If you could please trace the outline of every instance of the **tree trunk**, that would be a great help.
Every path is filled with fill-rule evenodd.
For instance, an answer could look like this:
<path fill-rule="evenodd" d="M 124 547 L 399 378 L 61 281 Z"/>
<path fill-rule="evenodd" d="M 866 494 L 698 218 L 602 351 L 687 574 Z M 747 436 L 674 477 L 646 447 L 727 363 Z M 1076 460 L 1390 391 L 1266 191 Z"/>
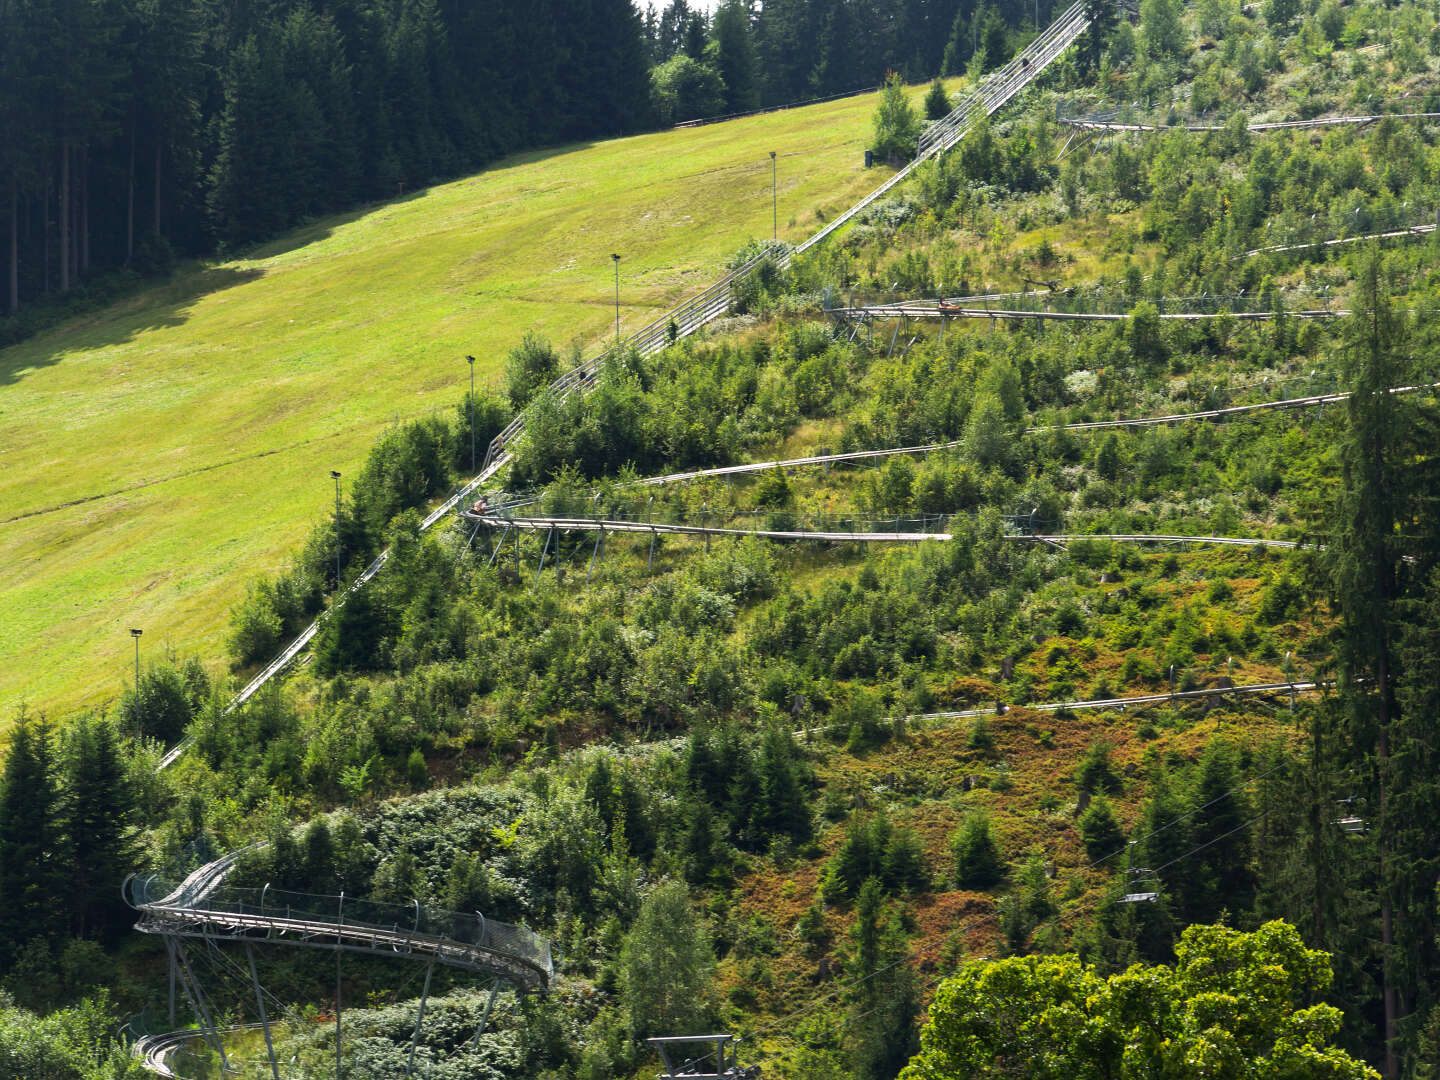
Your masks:
<path fill-rule="evenodd" d="M 134 253 L 135 184 L 136 146 L 136 120 L 132 109 L 130 130 L 128 168 L 127 177 L 126 233 L 126 254 L 125 261 L 128 266 L 132 262 Z"/>
<path fill-rule="evenodd" d="M 48 295 L 50 283 L 49 275 L 50 265 L 50 236 L 48 226 L 48 217 L 52 193 L 51 176 L 46 176 L 44 197 L 40 203 L 40 228 L 42 239 L 42 250 L 43 254 L 42 271 L 41 293 Z"/>
<path fill-rule="evenodd" d="M 79 269 L 84 274 L 88 274 L 91 261 L 89 219 L 89 168 L 88 146 L 81 149 L 80 157 L 80 203 L 78 208 L 79 220 L 78 240 L 79 252 Z"/>
<path fill-rule="evenodd" d="M 1399 1065 L 1395 1050 L 1398 1017 L 1392 955 L 1394 946 L 1393 905 L 1389 886 L 1387 781 L 1390 711 L 1390 682 L 1388 666 L 1388 642 L 1382 641 L 1376 669 L 1376 688 L 1379 694 L 1379 724 L 1377 744 L 1377 761 L 1379 780 L 1379 849 L 1381 901 L 1381 930 L 1384 1030 L 1384 1080 L 1399 1080 Z"/>
<path fill-rule="evenodd" d="M 157 131 L 154 155 L 153 197 L 154 215 L 154 227 L 157 235 L 162 235 L 161 167 L 162 163 L 162 144 L 160 136 Z"/>
<path fill-rule="evenodd" d="M 70 235 L 69 150 L 68 143 L 61 141 L 61 169 L 59 199 L 59 254 L 60 276 L 59 288 L 62 293 L 67 292 L 70 286 L 70 273 L 71 239 Z"/>
<path fill-rule="evenodd" d="M 12 175 L 10 187 L 10 222 L 8 311 L 12 314 L 18 311 L 19 303 L 18 276 L 18 242 L 19 226 L 18 203 L 18 183 Z"/>

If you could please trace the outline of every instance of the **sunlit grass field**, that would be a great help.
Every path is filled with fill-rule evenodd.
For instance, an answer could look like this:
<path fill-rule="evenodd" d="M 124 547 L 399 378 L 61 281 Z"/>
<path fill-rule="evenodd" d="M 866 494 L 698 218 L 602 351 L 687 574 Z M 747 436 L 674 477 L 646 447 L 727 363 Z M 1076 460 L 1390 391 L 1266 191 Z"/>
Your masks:
<path fill-rule="evenodd" d="M 131 627 L 143 628 L 142 655 L 194 654 L 217 666 L 231 606 L 254 576 L 274 569 L 334 502 L 329 470 L 351 474 L 386 423 L 456 407 L 469 379 L 464 354 L 475 355 L 477 385 L 498 383 L 506 350 L 531 328 L 563 347 L 590 347 L 615 330 L 612 252 L 620 254 L 621 332 L 637 329 L 688 293 L 706 286 L 743 241 L 771 233 L 771 149 L 777 151 L 779 233 L 795 242 L 885 178 L 884 170 L 861 167 L 877 94 L 725 123 L 516 155 L 480 174 L 357 213 L 326 219 L 236 260 L 189 268 L 167 283 L 0 353 L 0 726 L 22 707 L 54 716 L 116 698 L 131 675 Z"/>

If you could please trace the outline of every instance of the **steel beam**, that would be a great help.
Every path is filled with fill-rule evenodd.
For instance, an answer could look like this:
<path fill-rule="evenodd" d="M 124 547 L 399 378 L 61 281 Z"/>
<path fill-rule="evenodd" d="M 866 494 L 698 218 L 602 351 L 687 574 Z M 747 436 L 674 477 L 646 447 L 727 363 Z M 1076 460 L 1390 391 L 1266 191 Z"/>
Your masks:
<path fill-rule="evenodd" d="M 280 1080 L 279 1072 L 266 1011 L 253 953 L 253 948 L 247 941 L 245 949 L 250 973 L 255 992 L 258 1010 L 268 1057 L 271 1068 L 273 1080 Z"/>
<path fill-rule="evenodd" d="M 405 1075 L 406 1080 L 412 1075 L 416 1049 L 427 1002 L 434 965 L 433 962 L 427 966 L 422 993 L 418 1007 L 416 1023 L 409 1051 Z"/>

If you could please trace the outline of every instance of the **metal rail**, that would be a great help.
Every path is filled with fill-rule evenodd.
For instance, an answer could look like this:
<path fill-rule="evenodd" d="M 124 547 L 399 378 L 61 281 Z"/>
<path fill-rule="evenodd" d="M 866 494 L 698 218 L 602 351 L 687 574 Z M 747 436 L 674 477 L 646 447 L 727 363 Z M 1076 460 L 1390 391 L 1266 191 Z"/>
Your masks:
<path fill-rule="evenodd" d="M 1423 224 L 1390 231 L 1290 244 L 1268 246 L 1250 250 L 1236 258 L 1249 258 L 1264 253 L 1283 253 L 1395 238 L 1421 236 L 1436 232 L 1438 226 L 1434 224 Z"/>
<path fill-rule="evenodd" d="M 1422 112 L 1418 113 L 1378 114 L 1318 118 L 1307 120 L 1267 122 L 1247 124 L 1246 129 L 1251 132 L 1261 132 L 1291 129 L 1313 129 L 1334 126 L 1363 126 L 1385 119 L 1409 120 L 1440 119 L 1440 113 Z M 1096 118 L 1078 117 L 1057 117 L 1059 123 L 1080 130 L 1118 132 L 1151 132 L 1177 130 L 1200 133 L 1226 131 L 1225 125 L 1200 124 L 1163 125 L 1136 123 L 1120 123 Z"/>
<path fill-rule="evenodd" d="M 850 461 L 872 460 L 895 456 L 927 454 L 961 447 L 963 440 L 956 440 L 884 449 L 825 454 L 672 473 L 634 481 L 634 486 L 653 486 L 712 477 L 742 475 L 775 469 L 831 464 Z M 1198 420 L 1222 420 L 1268 410 L 1286 410 L 1320 406 L 1344 401 L 1350 396 L 1347 391 L 1154 417 L 1080 422 L 1059 425 L 1043 425 L 1023 429 L 1022 434 L 1032 434 L 1055 430 L 1086 431 L 1144 427 Z M 1389 389 L 1392 394 L 1408 393 L 1431 388 L 1438 384 L 1421 384 Z"/>
<path fill-rule="evenodd" d="M 135 927 L 143 932 L 179 937 L 257 941 L 410 957 L 495 975 L 523 989 L 547 989 L 554 972 L 549 942 L 531 930 L 472 913 L 460 913 L 350 898 L 307 895 L 272 889 L 244 889 L 225 886 L 224 880 L 242 853 L 237 852 L 204 866 L 173 887 L 154 875 L 130 875 L 122 890 L 127 903 L 141 915 Z"/>
<path fill-rule="evenodd" d="M 1308 693 L 1320 691 L 1330 684 L 1318 682 L 1280 682 L 1228 687 L 1215 687 L 1189 691 L 1182 691 L 1103 699 L 1020 705 L 1012 706 L 1040 712 L 1081 711 L 1107 709 L 1121 709 L 1138 706 L 1210 699 L 1216 697 L 1282 693 Z M 996 715 L 996 707 L 915 714 L 904 717 L 907 722 L 948 719 L 961 719 Z"/>
<path fill-rule="evenodd" d="M 845 320 L 910 319 L 984 319 L 1122 322 L 1133 318 L 1129 313 L 1073 312 L 1039 309 L 1007 309 L 975 308 L 913 302 L 897 304 L 827 309 L 826 314 Z M 1190 312 L 1159 312 L 1157 318 L 1182 321 L 1220 319 L 1263 321 L 1279 318 L 1326 319 L 1350 315 L 1350 311 L 1343 309 L 1307 309 L 1294 311 Z"/>
<path fill-rule="evenodd" d="M 465 511 L 461 516 L 466 520 L 486 527 L 530 532 L 575 531 L 660 535 L 665 534 L 711 537 L 751 537 L 781 541 L 912 543 L 952 540 L 955 534 L 939 529 L 929 530 L 928 523 L 944 524 L 948 515 L 922 516 L 915 519 L 896 514 L 894 521 L 923 522 L 917 531 L 871 531 L 815 529 L 749 529 L 591 517 L 553 516 L 515 517 L 485 512 Z M 1058 534 L 1024 533 L 1005 535 L 1008 540 L 1058 545 L 1083 540 L 1107 540 L 1115 542 L 1204 544 L 1292 549 L 1300 546 L 1298 542 L 1263 538 L 1167 534 Z"/>

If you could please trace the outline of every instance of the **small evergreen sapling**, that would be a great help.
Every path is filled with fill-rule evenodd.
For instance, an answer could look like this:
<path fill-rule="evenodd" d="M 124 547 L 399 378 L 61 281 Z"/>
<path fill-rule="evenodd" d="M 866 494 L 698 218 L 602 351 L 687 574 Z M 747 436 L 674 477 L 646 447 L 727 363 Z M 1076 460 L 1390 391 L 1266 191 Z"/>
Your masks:
<path fill-rule="evenodd" d="M 938 76 L 931 84 L 924 102 L 925 115 L 927 120 L 936 121 L 944 118 L 951 110 L 950 100 L 944 88 L 942 81 Z"/>

